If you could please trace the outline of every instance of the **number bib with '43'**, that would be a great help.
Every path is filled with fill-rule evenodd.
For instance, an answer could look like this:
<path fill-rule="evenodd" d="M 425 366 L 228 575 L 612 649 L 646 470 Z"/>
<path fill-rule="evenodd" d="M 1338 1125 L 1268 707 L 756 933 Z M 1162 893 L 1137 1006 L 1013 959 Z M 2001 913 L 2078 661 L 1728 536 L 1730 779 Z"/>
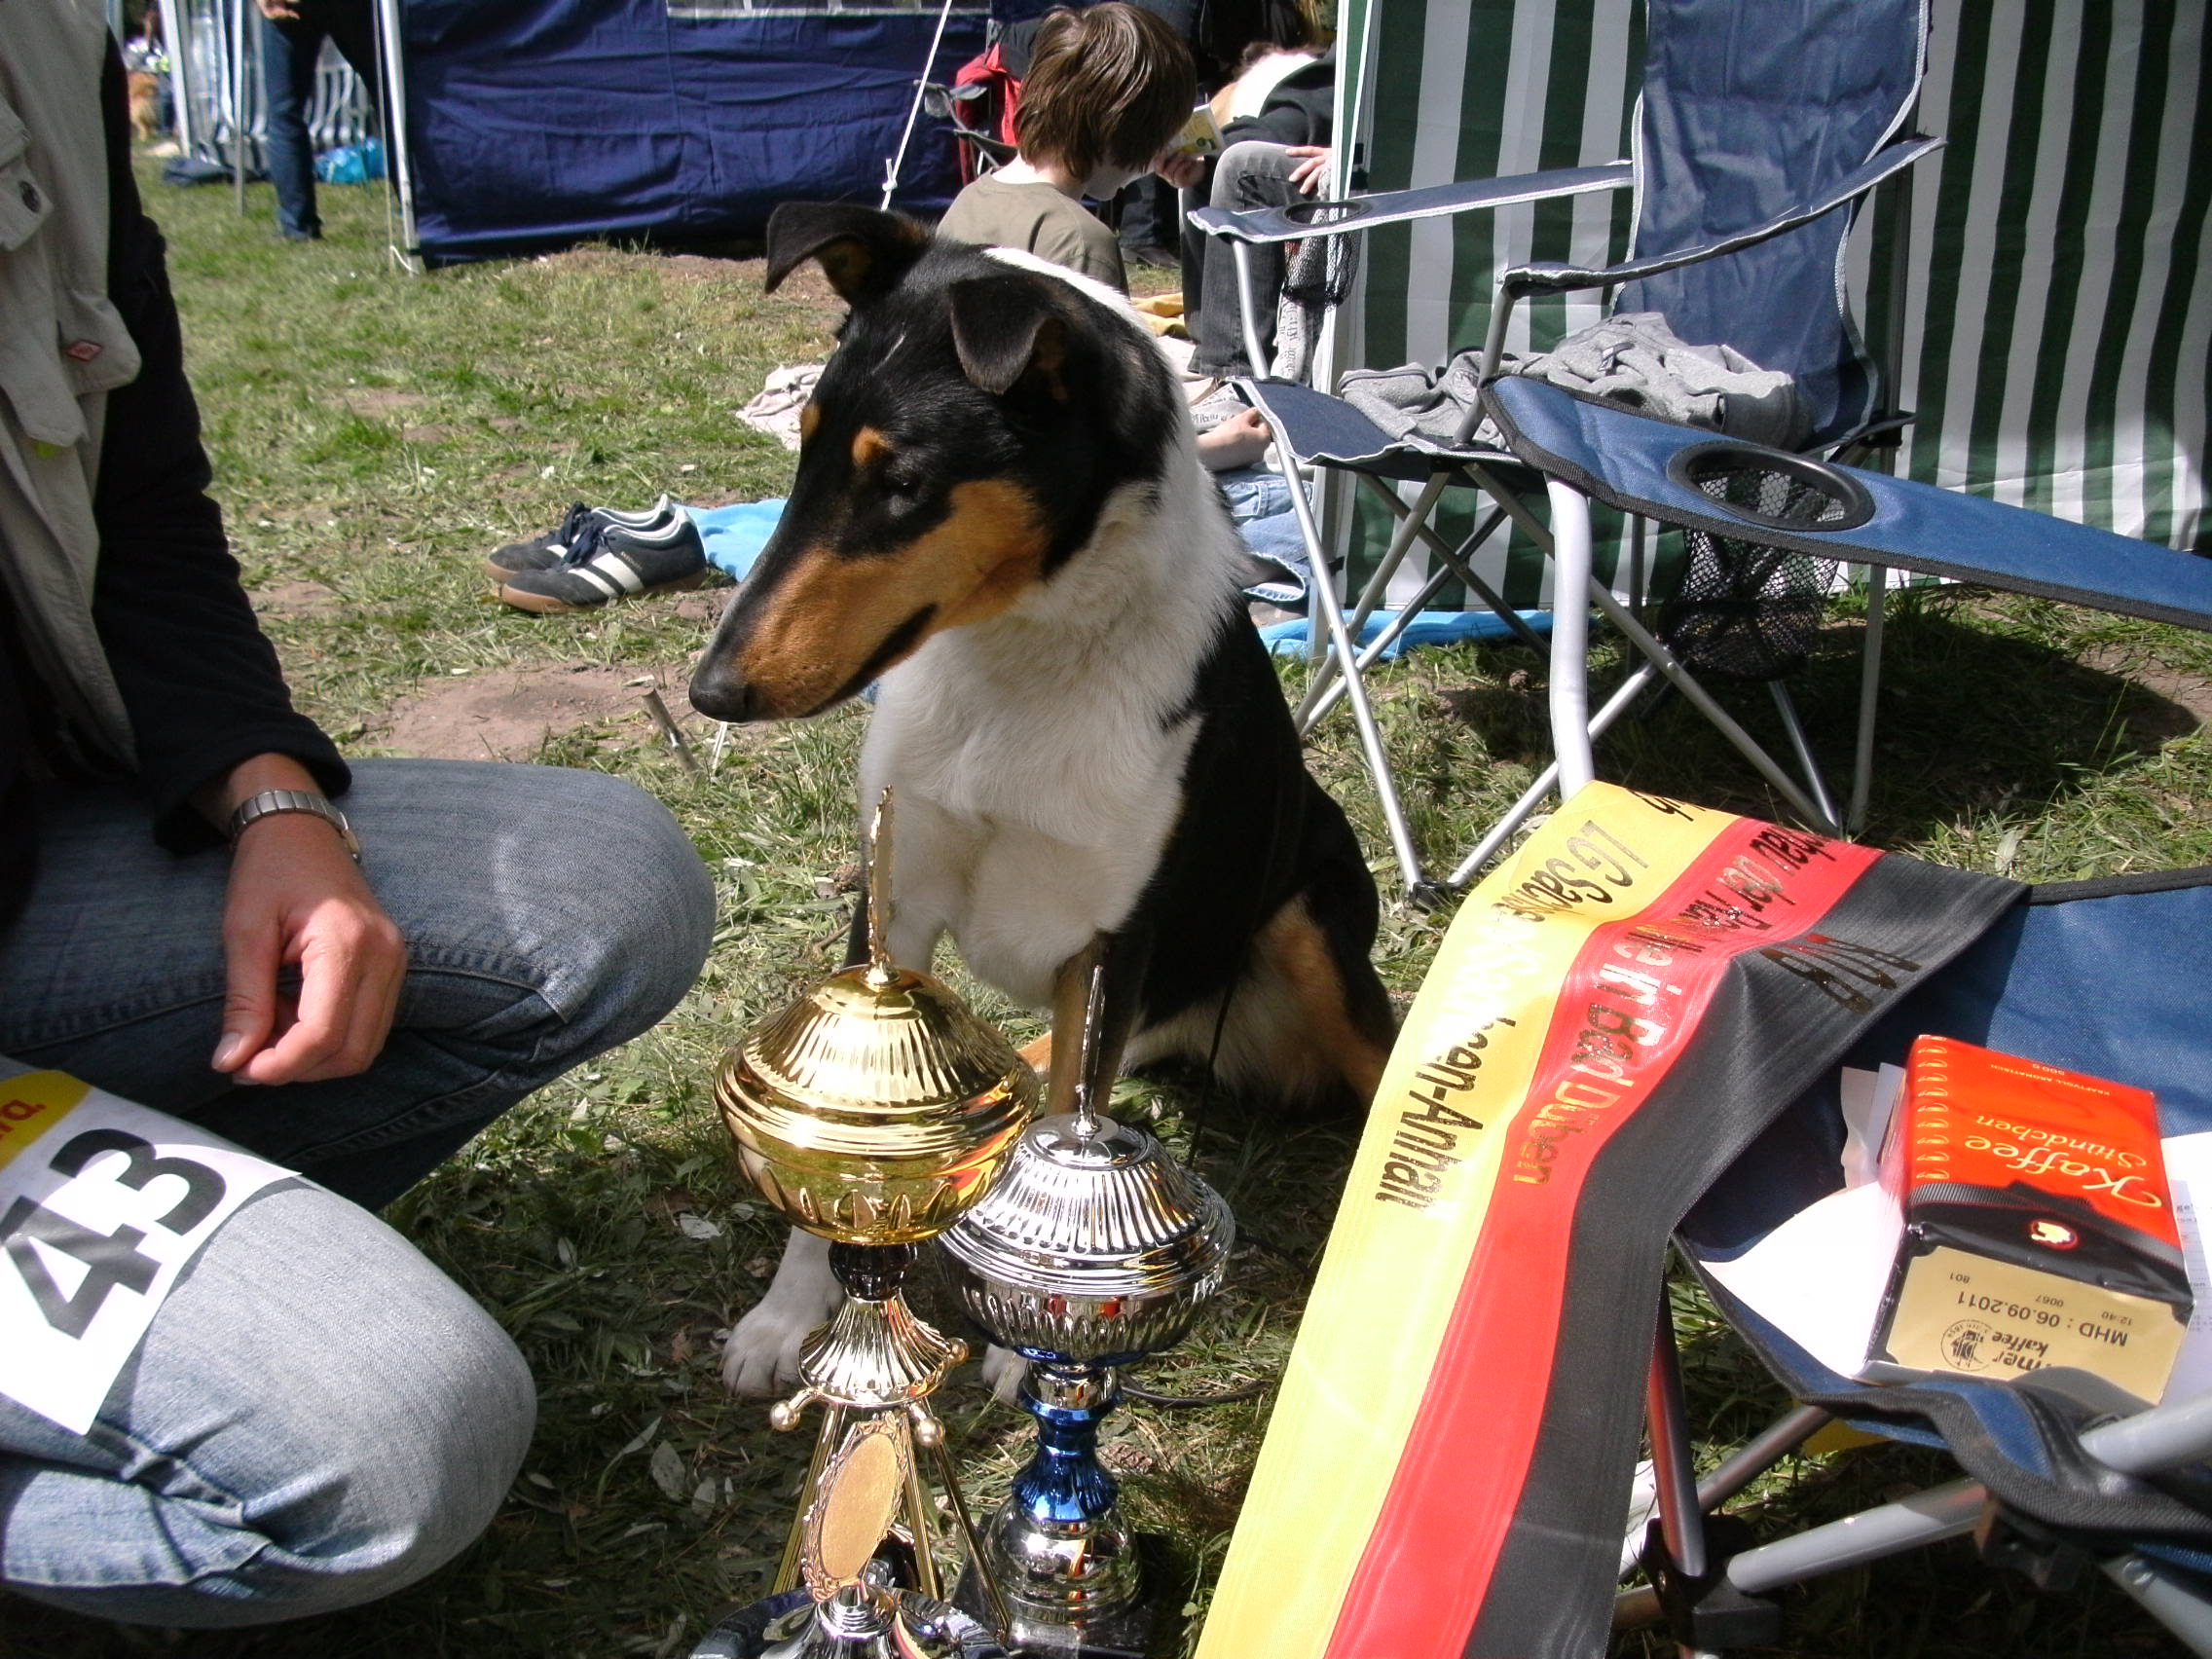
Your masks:
<path fill-rule="evenodd" d="M 57 1071 L 0 1078 L 0 1392 L 75 1433 L 84 1433 L 185 1269 L 248 1198 L 295 1175 L 174 1119 L 132 1104 Z"/>

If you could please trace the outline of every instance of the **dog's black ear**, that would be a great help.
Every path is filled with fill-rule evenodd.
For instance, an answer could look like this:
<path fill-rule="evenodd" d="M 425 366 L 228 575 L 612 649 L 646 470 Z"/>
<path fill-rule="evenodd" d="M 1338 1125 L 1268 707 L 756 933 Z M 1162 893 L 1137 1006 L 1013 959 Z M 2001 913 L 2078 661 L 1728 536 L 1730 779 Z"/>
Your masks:
<path fill-rule="evenodd" d="M 771 214 L 766 233 L 767 264 L 764 290 L 772 293 L 798 264 L 810 257 L 817 258 L 835 292 L 856 308 L 877 298 L 894 287 L 929 245 L 930 234 L 922 225 L 906 216 L 844 203 L 780 203 Z"/>
<path fill-rule="evenodd" d="M 1014 271 L 1005 275 L 972 278 L 953 283 L 949 291 L 954 343 L 965 375 L 975 386 L 995 395 L 1006 393 L 1024 373 L 1033 369 L 1043 376 L 1058 398 L 1066 395 L 1062 373 L 1068 354 L 1070 323 L 1052 301 L 1048 280 Z"/>

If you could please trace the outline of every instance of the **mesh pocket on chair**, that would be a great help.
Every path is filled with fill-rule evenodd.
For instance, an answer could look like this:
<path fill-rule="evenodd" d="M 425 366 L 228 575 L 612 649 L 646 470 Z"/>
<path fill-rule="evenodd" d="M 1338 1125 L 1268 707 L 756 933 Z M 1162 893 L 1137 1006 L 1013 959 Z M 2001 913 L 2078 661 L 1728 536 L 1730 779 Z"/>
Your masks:
<path fill-rule="evenodd" d="M 1804 661 L 1819 631 L 1839 561 L 1763 540 L 1684 528 L 1686 561 L 1677 593 L 1662 609 L 1657 633 L 1692 671 L 1746 682 L 1768 682 L 1790 674 Z M 1872 515 L 1872 500 L 1857 482 L 1826 466 L 1742 444 L 1721 442 L 1685 448 L 1671 459 L 1669 472 L 1676 482 L 1700 493 L 1721 511 L 1753 525 L 1803 534 L 1855 529 Z"/>
<path fill-rule="evenodd" d="M 1277 321 L 1275 360 L 1269 371 L 1276 378 L 1306 384 L 1311 367 L 1312 353 L 1328 313 L 1348 297 L 1357 270 L 1359 238 L 1354 236 L 1309 237 L 1294 245 L 1287 259 Z M 1338 204 L 1317 203 L 1295 204 L 1308 210 L 1296 215 L 1315 224 L 1334 222 L 1327 209 Z"/>

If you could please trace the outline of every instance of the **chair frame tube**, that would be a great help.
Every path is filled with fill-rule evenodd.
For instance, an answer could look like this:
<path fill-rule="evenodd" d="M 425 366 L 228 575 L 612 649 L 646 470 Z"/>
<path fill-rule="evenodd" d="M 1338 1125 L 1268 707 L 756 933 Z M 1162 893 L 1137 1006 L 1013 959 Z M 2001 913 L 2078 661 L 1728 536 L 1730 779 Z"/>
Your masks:
<path fill-rule="evenodd" d="M 1560 765 L 1555 757 L 1442 884 L 1449 891 L 1465 887 L 1556 789 Z M 1589 733 L 1593 740 L 1601 736 L 1658 677 L 1658 669 L 1650 663 L 1639 664 L 1590 720 Z"/>
<path fill-rule="evenodd" d="M 2212 1608 L 2198 1592 L 2147 1558 L 2130 1552 L 2099 1564 L 2105 1574 L 2200 1659 L 2212 1659 Z"/>
<path fill-rule="evenodd" d="M 1868 590 L 1852 787 L 1844 823 L 1847 833 L 1857 836 L 1865 827 L 1869 804 L 1889 571 L 1885 566 L 1869 565 L 1867 569 Z"/>
<path fill-rule="evenodd" d="M 1367 759 L 1393 850 L 1410 894 L 1423 889 L 1422 873 L 1364 684 L 1355 674 L 1347 678 L 1346 686 L 1361 746 Z M 1309 599 L 1324 622 L 1334 650 L 1346 662 L 1355 657 L 1331 574 L 1324 560 L 1312 572 L 1309 585 Z M 1289 495 L 1309 550 L 1321 547 L 1311 505 L 1302 480 L 1293 479 Z M 1309 630 L 1317 640 L 1318 630 Z"/>
<path fill-rule="evenodd" d="M 1840 829 L 1658 640 L 1590 572 L 1590 519 L 1588 498 L 1571 486 L 1551 479 L 1546 483 L 1553 508 L 1555 580 L 1560 596 L 1583 588 L 1605 617 L 1724 736 L 1811 827 L 1826 834 L 1840 834 Z M 1582 608 L 1555 599 L 1550 680 L 1554 749 L 1561 757 L 1562 793 L 1568 794 L 1595 776 L 1588 727 L 1576 716 L 1587 712 L 1587 617 Z"/>
<path fill-rule="evenodd" d="M 1754 1596 L 1974 1530 L 1992 1497 L 1984 1484 L 1963 1478 L 1730 1557 L 1724 1574 L 1732 1588 Z M 2212 1457 L 2212 1393 L 2100 1424 L 2081 1434 L 2081 1447 L 2093 1458 L 2124 1473 L 2146 1476 Z M 2143 1557 L 2128 1552 L 2100 1564 L 2103 1570 L 2192 1650 L 2212 1659 L 2212 1609 L 2200 1595 Z M 1723 1476 L 1741 1485 L 1820 1425 L 1815 1408 L 1798 1408 L 1698 1486 L 1697 1497 L 1704 1509 L 1725 1500 Z M 1613 1626 L 1619 1630 L 1653 1623 L 1663 1615 L 1655 1590 L 1641 1586 L 1615 1597 Z M 1678 1397 L 1669 1398 L 1655 1382 L 1647 1390 L 1655 1454 L 1672 1436 L 1687 1434 Z M 1658 1484 L 1663 1521 L 1670 1486 L 1663 1477 Z M 1671 1348 L 1671 1333 L 1662 1333 L 1661 1343 Z"/>

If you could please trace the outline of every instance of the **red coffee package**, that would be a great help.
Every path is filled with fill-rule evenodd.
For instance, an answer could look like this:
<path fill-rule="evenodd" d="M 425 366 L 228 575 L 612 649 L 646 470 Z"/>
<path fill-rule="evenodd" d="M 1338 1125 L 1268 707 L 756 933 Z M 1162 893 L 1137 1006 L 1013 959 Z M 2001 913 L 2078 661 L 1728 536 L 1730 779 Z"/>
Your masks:
<path fill-rule="evenodd" d="M 2187 1327 L 2192 1303 L 2151 1092 L 1945 1038 L 1918 1038 L 1884 1148 L 1882 1182 L 1899 1207 L 1903 1234 L 1864 1375 L 1886 1379 L 1936 1373 L 2002 1378 L 2056 1365 L 2088 1369 L 2150 1402 L 2158 1399 Z"/>

